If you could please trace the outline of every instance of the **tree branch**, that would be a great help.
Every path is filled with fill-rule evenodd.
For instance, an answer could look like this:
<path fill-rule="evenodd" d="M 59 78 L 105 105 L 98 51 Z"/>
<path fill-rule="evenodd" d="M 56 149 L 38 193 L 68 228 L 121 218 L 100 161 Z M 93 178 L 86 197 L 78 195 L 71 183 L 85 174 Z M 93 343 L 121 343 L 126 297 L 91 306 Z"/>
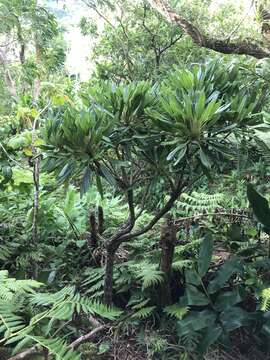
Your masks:
<path fill-rule="evenodd" d="M 21 352 L 18 354 L 8 359 L 9 360 L 22 360 L 30 356 L 31 355 L 37 354 L 42 352 L 41 351 L 40 349 L 39 349 L 35 346 L 34 346 L 30 348 L 25 350 L 26 351 Z"/>
<path fill-rule="evenodd" d="M 106 325 L 100 325 L 92 330 L 88 333 L 80 337 L 71 343 L 68 347 L 71 350 L 75 350 L 78 346 L 87 341 L 91 339 L 95 336 L 100 332 L 104 330 L 109 327 Z M 9 360 L 22 360 L 27 358 L 31 355 L 41 353 L 41 349 L 35 346 L 32 347 L 8 359 Z"/>
<path fill-rule="evenodd" d="M 173 207 L 174 203 L 182 192 L 185 185 L 183 184 L 181 180 L 179 180 L 176 189 L 172 194 L 167 202 L 157 213 L 148 224 L 144 227 L 132 233 L 128 233 L 122 236 L 118 239 L 120 243 L 125 242 L 144 234 L 145 233 L 152 229 L 155 224 Z"/>
<path fill-rule="evenodd" d="M 18 100 L 18 99 L 16 87 L 15 82 L 14 82 L 8 67 L 8 63 L 6 54 L 1 48 L 0 50 L 0 65 L 2 65 L 4 70 L 5 80 L 5 82 L 10 93 L 15 99 L 17 102 Z"/>
<path fill-rule="evenodd" d="M 80 337 L 74 341 L 69 345 L 69 348 L 72 350 L 76 349 L 78 346 L 87 341 L 91 339 L 98 333 L 106 329 L 107 327 L 106 325 L 102 325 L 93 329 L 93 330 L 86 334 Z M 14 360 L 13 359 L 10 359 L 10 360 Z M 14 359 L 15 360 L 17 360 L 18 359 Z"/>
<path fill-rule="evenodd" d="M 246 40 L 235 42 L 213 38 L 203 34 L 197 27 L 186 19 L 177 14 L 168 4 L 165 0 L 147 0 L 152 7 L 154 9 L 170 22 L 177 25 L 182 28 L 185 33 L 191 37 L 194 43 L 201 47 L 213 50 L 220 53 L 227 54 L 248 55 L 257 58 L 257 59 L 268 58 L 270 57 L 270 48 L 264 47 L 262 43 L 258 45 L 258 44 L 250 42 Z"/>
<path fill-rule="evenodd" d="M 135 214 L 134 202 L 133 195 L 133 191 L 134 190 L 130 189 L 127 192 L 127 199 L 129 211 L 129 217 L 126 223 L 122 225 L 116 233 L 108 239 L 108 246 L 114 248 L 118 246 L 118 240 L 123 238 L 125 235 L 130 233 L 130 232 L 133 228 L 135 224 L 136 219 Z"/>

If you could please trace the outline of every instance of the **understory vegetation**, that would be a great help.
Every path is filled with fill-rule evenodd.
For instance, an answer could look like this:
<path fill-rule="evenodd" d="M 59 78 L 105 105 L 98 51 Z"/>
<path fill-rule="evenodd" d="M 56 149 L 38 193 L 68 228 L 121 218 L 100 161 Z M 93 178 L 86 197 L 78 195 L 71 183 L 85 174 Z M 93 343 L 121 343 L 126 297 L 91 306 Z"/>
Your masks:
<path fill-rule="evenodd" d="M 164 1 L 79 1 L 75 3 L 84 13 L 77 25 L 93 47 L 88 59 L 92 69 L 86 80 L 69 72 L 65 64 L 70 52 L 66 38 L 67 28 L 62 24 L 59 13 L 65 12 L 69 2 L 23 0 L 0 0 L 0 326 L 0 360 L 108 360 L 175 360 L 270 359 L 270 100 L 269 96 L 270 58 L 270 4 L 266 1 L 247 2 L 184 1 L 179 5 Z"/>

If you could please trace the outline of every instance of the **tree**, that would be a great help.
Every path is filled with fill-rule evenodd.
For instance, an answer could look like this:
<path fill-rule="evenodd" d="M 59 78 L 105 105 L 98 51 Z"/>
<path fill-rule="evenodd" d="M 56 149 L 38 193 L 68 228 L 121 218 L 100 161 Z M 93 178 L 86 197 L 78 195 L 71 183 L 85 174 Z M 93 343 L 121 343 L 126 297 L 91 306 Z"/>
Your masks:
<path fill-rule="evenodd" d="M 61 32 L 54 15 L 38 4 L 36 0 L 29 0 L 25 1 L 19 0 L 10 1 L 6 0 L 0 0 L 0 19 L 2 19 L 0 29 L 1 40 L 0 63 L 2 66 L 6 85 L 13 98 L 18 102 L 22 94 L 29 92 L 31 93 L 33 102 L 37 102 L 39 97 L 41 80 L 44 75 L 48 74 L 63 65 L 65 58 L 65 44 L 63 40 L 59 41 L 61 37 Z M 20 83 L 14 80 L 20 73 L 22 82 Z"/>
<path fill-rule="evenodd" d="M 112 304 L 113 286 L 113 272 L 115 255 L 121 244 L 128 242 L 151 230 L 160 219 L 171 210 L 175 202 L 183 191 L 188 191 L 198 179 L 205 175 L 210 176 L 210 172 L 216 172 L 233 158 L 238 143 L 246 143 L 245 138 L 255 138 L 254 125 L 259 126 L 262 121 L 259 111 L 263 99 L 257 91 L 241 86 L 241 73 L 233 66 L 221 66 L 212 64 L 193 67 L 189 70 L 176 70 L 158 87 L 146 82 L 116 85 L 105 83 L 99 87 L 86 89 L 82 95 L 84 104 L 74 108 L 64 107 L 56 112 L 56 118 L 46 122 L 46 156 L 44 170 L 58 172 L 58 181 L 63 182 L 82 175 L 82 194 L 95 180 L 98 190 L 102 195 L 105 180 L 122 195 L 129 209 L 129 218 L 113 233 L 100 236 L 106 247 L 106 264 L 104 290 L 104 299 L 106 304 Z M 160 195 L 156 205 L 157 210 L 150 221 L 140 228 L 136 226 L 138 219 L 142 214 L 148 200 L 155 192 L 158 186 Z"/>
<path fill-rule="evenodd" d="M 29 144 L 30 149 L 28 155 L 33 161 L 33 172 L 34 190 L 32 240 L 30 246 L 36 248 L 38 243 L 38 225 L 37 221 L 39 206 L 39 190 L 40 186 L 39 175 L 40 158 L 35 145 L 37 138 L 37 132 L 39 125 L 41 115 L 48 109 L 48 103 L 40 101 L 41 86 L 42 80 L 56 72 L 63 66 L 65 59 L 65 43 L 61 37 L 61 30 L 59 27 L 54 15 L 38 4 L 37 0 L 16 0 L 12 1 L 6 0 L 0 0 L 0 17 L 1 21 L 0 30 L 1 41 L 0 52 L 0 65 L 2 69 L 3 80 L 7 89 L 11 96 L 9 103 L 12 107 L 18 118 L 25 116 L 29 120 L 23 124 L 23 128 L 31 131 L 31 144 Z M 30 272 L 32 277 L 36 277 L 37 271 L 34 259 Z M 4 153 L 5 162 L 8 153 L 1 142 L 1 149 Z M 8 160 L 13 159 L 9 157 Z"/>
<path fill-rule="evenodd" d="M 92 15 L 90 21 L 87 16 L 83 18 L 80 23 L 83 34 L 92 36 L 96 44 L 93 50 L 92 57 L 96 65 L 95 73 L 98 78 L 111 79 L 118 82 L 122 80 L 147 80 L 160 77 L 166 70 L 176 63 L 185 62 L 188 55 L 189 51 L 193 46 L 189 41 L 183 40 L 183 33 L 181 29 L 166 22 L 160 14 L 152 10 L 148 4 L 143 2 L 132 2 L 125 0 L 110 5 L 106 4 L 102 5 L 87 0 L 83 2 L 93 11 L 94 11 L 104 24 L 104 28 L 100 28 L 94 21 Z"/>
<path fill-rule="evenodd" d="M 220 53 L 227 54 L 249 55 L 258 59 L 269 58 L 270 55 L 269 44 L 259 41 L 253 42 L 247 39 L 231 41 L 231 37 L 234 37 L 242 23 L 239 23 L 233 33 L 225 40 L 216 38 L 211 35 L 207 35 L 202 32 L 200 28 L 195 25 L 187 19 L 177 14 L 166 0 L 148 0 L 149 4 L 161 14 L 170 22 L 179 26 L 185 33 L 191 37 L 195 44 L 202 47 L 216 51 Z M 257 6 L 260 15 L 264 14 L 266 18 L 265 9 L 266 3 L 258 1 Z M 251 4 L 253 6 L 253 0 Z"/>

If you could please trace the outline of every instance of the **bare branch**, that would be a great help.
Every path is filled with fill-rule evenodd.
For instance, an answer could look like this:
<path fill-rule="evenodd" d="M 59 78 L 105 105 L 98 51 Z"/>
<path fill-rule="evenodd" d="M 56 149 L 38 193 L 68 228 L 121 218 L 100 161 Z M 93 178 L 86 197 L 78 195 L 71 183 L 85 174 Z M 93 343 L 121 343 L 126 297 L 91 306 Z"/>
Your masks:
<path fill-rule="evenodd" d="M 105 21 L 108 25 L 114 29 L 116 29 L 115 25 L 105 16 L 103 15 L 101 11 L 99 11 L 95 4 L 91 1 L 87 0 L 82 0 L 82 1 L 85 5 L 91 9 L 96 12 L 97 15 Z"/>
<path fill-rule="evenodd" d="M 184 32 L 192 38 L 193 42 L 201 47 L 213 50 L 220 53 L 227 54 L 249 55 L 258 59 L 266 58 L 270 58 L 270 48 L 263 45 L 265 44 L 259 43 L 259 44 L 250 42 L 246 40 L 237 42 L 230 42 L 230 41 L 213 38 L 203 34 L 200 29 L 186 19 L 177 14 L 168 4 L 165 0 L 147 0 L 152 7 L 154 9 L 170 22 L 177 25 L 182 28 Z"/>
<path fill-rule="evenodd" d="M 4 50 L 0 49 L 0 65 L 2 65 L 4 70 L 5 78 L 5 82 L 10 93 L 14 98 L 17 102 L 18 100 L 18 99 L 16 87 L 15 83 L 11 75 L 10 71 L 8 67 L 8 62 L 6 54 Z"/>
<path fill-rule="evenodd" d="M 100 325 L 92 330 L 88 333 L 80 337 L 74 341 L 68 346 L 71 350 L 75 350 L 77 347 L 83 343 L 88 341 L 93 338 L 100 332 L 106 329 L 109 326 L 104 325 Z M 23 360 L 32 355 L 39 353 L 41 353 L 41 351 L 38 347 L 34 346 L 8 359 L 9 360 Z"/>
<path fill-rule="evenodd" d="M 78 346 L 87 341 L 91 339 L 97 335 L 100 332 L 106 329 L 107 327 L 106 325 L 102 325 L 100 326 L 93 329 L 93 330 L 86 334 L 80 337 L 74 341 L 69 345 L 69 348 L 72 350 L 76 349 Z M 12 360 L 18 360 L 16 359 L 9 359 Z"/>
<path fill-rule="evenodd" d="M 41 350 L 39 349 L 35 346 L 32 347 L 8 359 L 9 360 L 22 360 L 30 356 L 31 355 L 38 354 L 36 353 L 41 353 Z"/>
<path fill-rule="evenodd" d="M 160 50 L 159 52 L 160 54 L 161 55 L 175 44 L 184 36 L 182 34 L 174 39 L 172 38 L 169 44 L 168 44 L 161 49 Z"/>

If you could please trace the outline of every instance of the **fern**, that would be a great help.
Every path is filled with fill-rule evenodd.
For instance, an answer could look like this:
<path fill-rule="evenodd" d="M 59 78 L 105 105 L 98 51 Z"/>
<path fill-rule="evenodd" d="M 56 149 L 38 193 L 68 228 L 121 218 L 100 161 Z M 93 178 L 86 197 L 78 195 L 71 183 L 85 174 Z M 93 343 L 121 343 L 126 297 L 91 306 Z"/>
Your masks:
<path fill-rule="evenodd" d="M 165 307 L 163 311 L 168 315 L 176 318 L 180 320 L 186 315 L 189 309 L 187 308 L 189 307 L 185 307 L 178 305 L 180 304 L 175 304 Z"/>
<path fill-rule="evenodd" d="M 267 289 L 262 290 L 261 297 L 261 310 L 264 311 L 264 312 L 269 310 L 270 306 L 270 288 L 265 288 Z"/>
<path fill-rule="evenodd" d="M 16 313 L 21 311 L 22 309 L 21 307 L 16 305 L 17 304 L 12 304 L 8 302 L 0 302 L 0 333 L 4 333 L 3 338 L 3 339 L 7 339 L 15 333 L 22 329 L 26 328 L 27 325 L 23 317 L 16 314 Z"/>
<path fill-rule="evenodd" d="M 152 287 L 162 282 L 163 280 L 163 273 L 159 270 L 157 269 L 157 265 L 155 264 L 151 264 L 147 262 L 142 262 L 134 265 L 136 273 L 138 279 L 142 284 L 142 290 L 144 290 L 147 288 Z"/>
<path fill-rule="evenodd" d="M 44 348 L 46 348 L 49 352 L 49 354 L 54 356 L 56 360 L 79 360 L 81 359 L 80 355 L 73 351 L 68 348 L 66 344 L 63 340 L 57 338 L 55 339 L 46 339 L 46 338 L 29 335 L 25 336 L 29 338 L 34 342 Z"/>
<path fill-rule="evenodd" d="M 195 191 L 193 191 L 191 195 L 189 195 L 185 193 L 182 194 L 179 202 L 177 202 L 177 208 L 188 213 L 191 211 L 193 214 L 196 213 L 204 211 L 212 211 L 216 208 L 221 206 L 223 204 L 225 196 L 222 193 L 212 194 L 199 193 Z"/>
<path fill-rule="evenodd" d="M 187 334 L 183 335 L 180 340 L 184 347 L 186 351 L 190 353 L 194 353 L 202 337 L 201 334 L 195 331 L 191 331 L 191 329 Z"/>
<path fill-rule="evenodd" d="M 174 261 L 172 265 L 173 270 L 177 270 L 175 271 L 181 270 L 186 268 L 190 268 L 192 267 L 194 262 L 191 260 L 176 260 L 178 261 Z"/>
<path fill-rule="evenodd" d="M 178 245 L 175 247 L 175 251 L 174 251 L 176 255 L 181 255 L 186 252 L 193 251 L 197 249 L 198 249 L 201 244 L 203 240 L 203 238 L 198 238 L 200 239 L 192 240 L 192 242 L 189 242 L 183 245 Z"/>
<path fill-rule="evenodd" d="M 105 274 L 104 268 L 91 268 L 84 272 L 85 278 L 82 284 L 82 289 L 86 288 L 85 293 L 90 296 L 90 297 L 95 298 L 99 297 L 101 292 L 103 295 L 104 276 L 104 272 Z"/>
<path fill-rule="evenodd" d="M 150 306 L 148 307 L 144 307 L 140 309 L 139 310 L 132 314 L 131 318 L 134 319 L 138 319 L 140 320 L 148 317 L 152 314 L 156 307 L 157 306 Z"/>
<path fill-rule="evenodd" d="M 168 341 L 164 335 L 157 333 L 159 332 L 154 332 L 148 333 L 144 332 L 143 334 L 143 338 L 141 340 L 139 339 L 145 346 L 146 343 L 148 355 L 149 358 L 156 358 L 157 354 L 159 358 L 162 354 L 164 354 L 166 359 L 168 358 L 167 353 L 170 343 L 169 345 Z"/>
<path fill-rule="evenodd" d="M 34 280 L 17 280 L 13 278 L 8 278 L 8 271 L 4 270 L 0 270 L 0 299 L 7 301 L 11 301 L 15 294 L 22 293 L 33 293 L 34 289 L 38 288 L 42 286 L 42 284 Z"/>
<path fill-rule="evenodd" d="M 8 271 L 0 271 L 1 290 L 0 305 L 0 332 L 4 334 L 0 342 L 6 345 L 15 344 L 14 352 L 16 352 L 27 346 L 35 344 L 47 349 L 51 357 L 57 360 L 77 360 L 81 357 L 69 349 L 64 341 L 57 338 L 47 338 L 53 327 L 59 325 L 59 321 L 72 319 L 74 312 L 89 314 L 94 314 L 112 320 L 118 317 L 122 312 L 117 309 L 111 308 L 90 299 L 86 298 L 75 292 L 75 287 L 66 287 L 55 293 L 35 293 L 36 290 L 41 284 L 35 281 L 29 280 L 19 280 L 8 278 Z M 26 321 L 22 314 L 26 312 L 29 317 L 29 308 L 34 309 L 36 315 L 31 317 L 30 321 Z"/>
<path fill-rule="evenodd" d="M 19 245 L 18 243 L 10 242 L 5 244 L 0 244 L 0 259 L 1 261 L 5 261 L 9 259 L 12 255 Z M 0 239 L 1 240 L 2 240 L 1 236 Z"/>
<path fill-rule="evenodd" d="M 75 287 L 66 287 L 57 293 L 53 294 L 44 293 L 44 294 L 41 293 L 33 295 L 31 299 L 31 303 L 35 305 L 42 305 L 44 306 L 53 305 L 50 311 L 39 314 L 37 316 L 55 318 L 61 320 L 66 320 L 70 318 L 75 311 L 78 313 L 82 312 L 88 314 L 95 314 L 108 319 L 113 320 L 119 316 L 122 312 L 117 309 L 108 307 L 103 304 L 91 300 L 81 296 L 79 293 L 75 293 Z"/>

